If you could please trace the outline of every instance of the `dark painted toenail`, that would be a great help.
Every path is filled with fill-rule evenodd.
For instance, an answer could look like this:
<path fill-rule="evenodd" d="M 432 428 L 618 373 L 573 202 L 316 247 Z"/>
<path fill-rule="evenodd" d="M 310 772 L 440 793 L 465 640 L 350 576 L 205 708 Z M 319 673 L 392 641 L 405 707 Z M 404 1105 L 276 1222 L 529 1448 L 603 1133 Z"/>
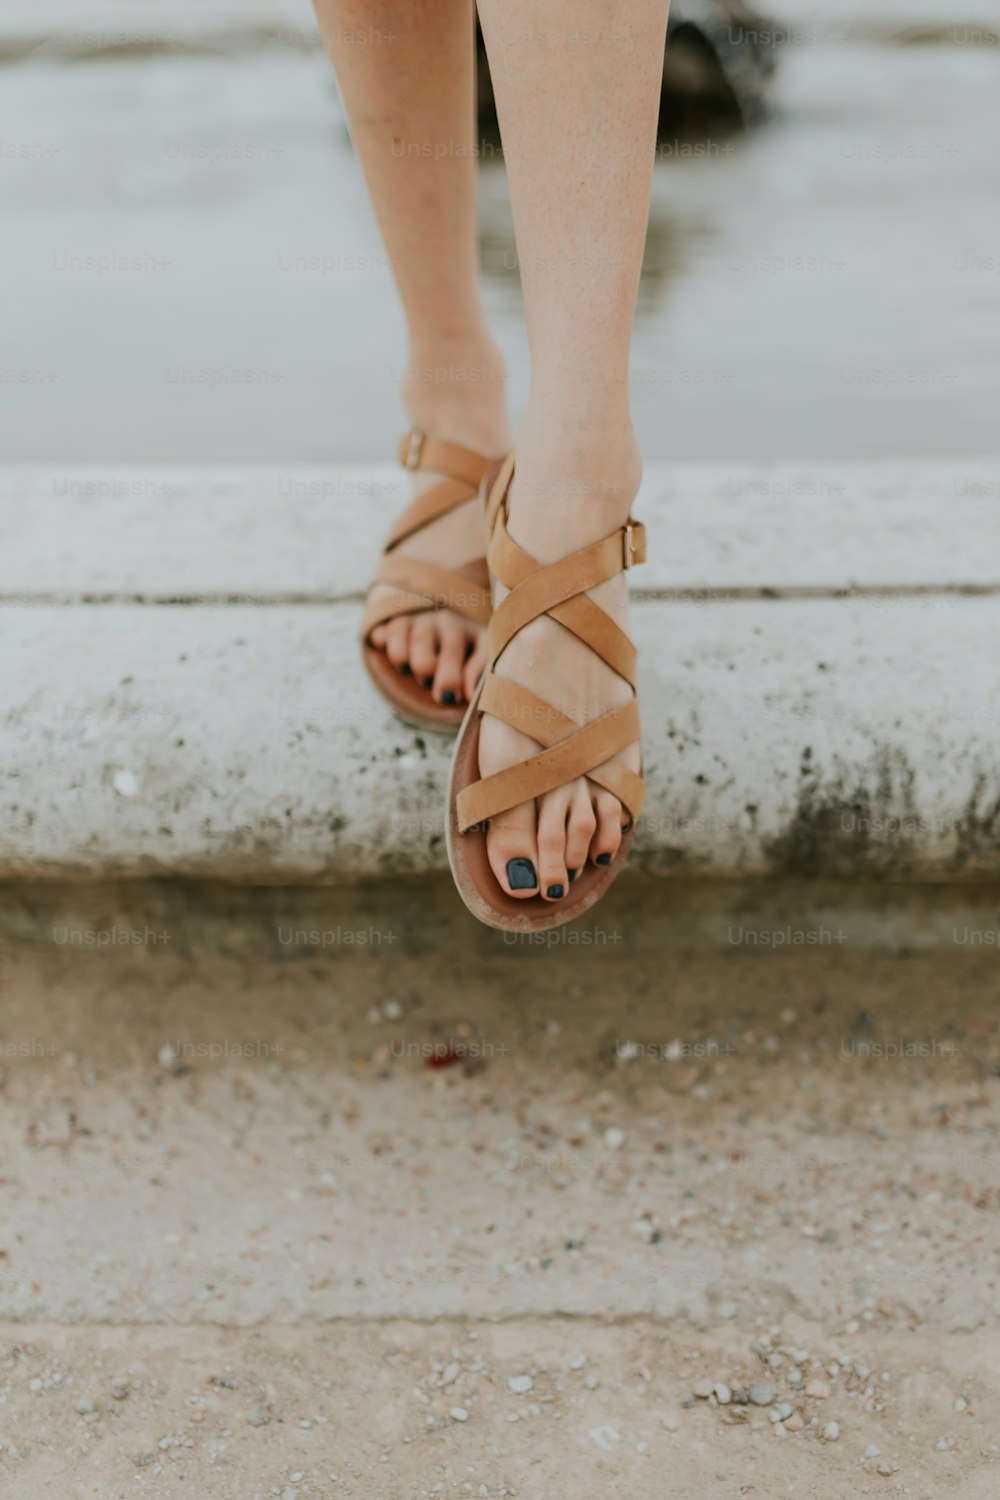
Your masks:
<path fill-rule="evenodd" d="M 506 866 L 508 882 L 512 890 L 524 889 L 525 890 L 537 888 L 537 876 L 532 862 L 524 858 L 516 858 L 508 861 Z"/>
<path fill-rule="evenodd" d="M 547 888 L 547 896 L 551 899 L 559 899 L 563 897 L 564 893 L 564 887 L 560 884 L 553 884 Z"/>
<path fill-rule="evenodd" d="M 602 853 L 596 857 L 596 863 L 601 866 L 606 866 L 610 865 L 613 856 L 609 853 Z"/>
<path fill-rule="evenodd" d="M 412 675 L 412 670 L 411 666 L 408 662 L 404 662 L 399 669 L 400 673 L 405 676 L 409 676 Z"/>
<path fill-rule="evenodd" d="M 577 877 L 578 871 L 574 869 L 569 869 L 567 873 L 570 883 L 573 883 Z"/>
<path fill-rule="evenodd" d="M 442 692 L 441 699 L 442 703 L 446 705 L 454 705 L 456 702 L 456 694 L 451 690 L 445 690 Z"/>
<path fill-rule="evenodd" d="M 423 687 L 430 690 L 433 686 L 434 680 L 433 676 L 428 676 L 423 679 Z"/>

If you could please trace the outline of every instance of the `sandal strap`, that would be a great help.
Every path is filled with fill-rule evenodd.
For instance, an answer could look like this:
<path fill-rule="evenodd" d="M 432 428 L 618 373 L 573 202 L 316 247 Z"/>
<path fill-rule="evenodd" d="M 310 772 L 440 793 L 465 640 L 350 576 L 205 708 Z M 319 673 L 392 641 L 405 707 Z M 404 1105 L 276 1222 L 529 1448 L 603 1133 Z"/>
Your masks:
<path fill-rule="evenodd" d="M 485 559 L 477 559 L 465 565 L 464 571 L 449 570 L 425 560 L 397 553 L 390 553 L 383 556 L 372 583 L 391 588 L 393 593 L 375 597 L 370 592 L 362 628 L 363 638 L 367 640 L 375 626 L 401 614 L 421 612 L 431 609 L 449 609 L 480 625 L 487 625 L 491 611 L 491 597 Z"/>
<path fill-rule="evenodd" d="M 402 438 L 399 448 L 399 463 L 409 471 L 428 470 L 461 482 L 476 491 L 493 461 L 463 446 L 429 436 L 416 428 Z"/>
<path fill-rule="evenodd" d="M 486 513 L 486 529 L 488 537 L 492 537 L 498 513 L 504 503 L 512 481 L 516 462 L 516 454 L 512 449 L 500 466 L 487 496 Z"/>
<path fill-rule="evenodd" d="M 531 737 L 546 749 L 576 733 L 579 726 L 571 718 L 519 683 L 493 674 L 485 680 L 478 705 L 481 712 L 488 713 Z M 645 787 L 641 776 L 622 765 L 609 765 L 587 771 L 587 777 L 614 795 L 626 808 L 641 807 L 645 794 Z"/>
<path fill-rule="evenodd" d="M 362 627 L 362 639 L 369 644 L 372 630 L 396 616 L 448 608 L 485 627 L 492 610 L 488 570 L 485 557 L 476 558 L 455 571 L 399 552 L 399 544 L 473 498 L 493 461 L 464 447 L 413 431 L 400 441 L 399 462 L 410 471 L 427 470 L 444 477 L 413 499 L 395 519 L 383 548 L 383 554 L 370 586 Z M 375 584 L 392 591 L 373 598 Z"/>
<path fill-rule="evenodd" d="M 475 497 L 476 491 L 462 479 L 444 478 L 411 501 L 397 517 L 390 530 L 384 546 L 384 551 L 389 552 L 404 540 L 459 506 L 466 504 Z"/>
<path fill-rule="evenodd" d="M 458 794 L 456 812 L 460 832 L 465 832 L 516 806 L 534 799 L 584 776 L 613 793 L 635 823 L 646 795 L 643 778 L 625 767 L 607 764 L 616 754 L 640 738 L 635 646 L 612 618 L 587 595 L 589 590 L 646 558 L 645 526 L 630 519 L 619 531 L 552 564 L 544 564 L 527 554 L 509 535 L 506 524 L 506 497 L 515 467 L 511 454 L 498 472 L 487 499 L 490 571 L 509 591 L 494 612 L 489 627 L 489 666 L 477 705 L 479 715 L 490 713 L 533 739 L 543 748 L 520 764 L 471 784 Z M 506 646 L 528 623 L 545 615 L 559 622 L 606 662 L 633 689 L 631 701 L 582 726 L 518 682 L 497 675 L 494 669 Z"/>
<path fill-rule="evenodd" d="M 621 572 L 626 546 L 626 533 L 630 531 L 635 561 L 645 560 L 645 528 L 635 522 L 599 543 L 551 565 L 543 565 L 520 548 L 507 532 L 504 514 L 499 513 L 490 546 L 489 565 L 494 575 L 511 591 L 494 613 L 489 636 L 490 666 L 494 665 L 510 640 L 532 619 L 546 613 L 572 632 L 632 687 L 636 687 L 637 649 L 622 627 L 583 591 Z"/>
<path fill-rule="evenodd" d="M 464 832 L 522 803 L 531 801 L 592 772 L 640 737 L 638 701 L 633 698 L 630 702 L 607 713 L 521 763 L 474 783 L 460 792 L 457 801 L 458 828 Z M 638 796 L 634 805 L 625 803 L 630 816 L 636 821 L 642 802 Z"/>

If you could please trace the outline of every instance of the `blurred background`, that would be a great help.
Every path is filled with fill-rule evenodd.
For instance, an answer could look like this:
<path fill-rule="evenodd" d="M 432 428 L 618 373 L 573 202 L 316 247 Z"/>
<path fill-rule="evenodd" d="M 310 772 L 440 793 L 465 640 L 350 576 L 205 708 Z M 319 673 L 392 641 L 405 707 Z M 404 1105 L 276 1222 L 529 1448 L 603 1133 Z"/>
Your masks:
<path fill-rule="evenodd" d="M 310 6 L 303 0 L 8 0 L 0 12 L 0 179 L 4 208 L 0 266 L 5 294 L 0 372 L 0 461 L 385 460 L 400 426 L 401 318 Z M 648 460 L 979 454 L 993 449 L 1000 376 L 1000 205 L 996 191 L 1000 133 L 1000 26 L 994 0 L 835 0 L 820 11 L 801 0 L 780 0 L 760 18 L 702 0 L 678 3 L 633 362 L 636 422 Z M 490 132 L 486 94 L 481 179 L 481 249 L 488 305 L 509 363 L 515 408 L 524 400 L 527 370 L 514 246 L 501 154 Z"/>

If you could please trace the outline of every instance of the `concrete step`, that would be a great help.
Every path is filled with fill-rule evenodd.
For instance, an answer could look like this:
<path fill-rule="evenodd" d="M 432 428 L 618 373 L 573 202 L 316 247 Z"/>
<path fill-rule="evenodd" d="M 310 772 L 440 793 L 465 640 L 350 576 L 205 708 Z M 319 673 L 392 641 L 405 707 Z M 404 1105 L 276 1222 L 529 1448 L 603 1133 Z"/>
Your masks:
<path fill-rule="evenodd" d="M 2 878 L 179 875 L 256 882 L 341 882 L 443 868 L 442 808 L 450 742 L 400 725 L 368 684 L 355 645 L 360 601 L 386 522 L 403 501 L 402 477 L 390 469 L 25 469 L 0 474 L 0 517 L 8 544 L 0 561 L 0 668 L 6 688 L 0 721 Z M 965 464 L 653 469 L 637 509 L 650 527 L 651 563 L 634 574 L 649 799 L 638 832 L 636 868 L 719 877 L 784 874 L 943 880 L 995 876 L 1000 868 L 999 691 L 992 662 L 1000 619 L 1000 459 Z"/>

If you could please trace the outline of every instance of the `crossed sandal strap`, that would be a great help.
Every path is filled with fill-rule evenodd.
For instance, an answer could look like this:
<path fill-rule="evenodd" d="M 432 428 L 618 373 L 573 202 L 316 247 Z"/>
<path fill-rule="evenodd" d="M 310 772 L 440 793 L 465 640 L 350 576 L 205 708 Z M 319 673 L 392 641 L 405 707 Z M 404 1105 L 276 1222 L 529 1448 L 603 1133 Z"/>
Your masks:
<path fill-rule="evenodd" d="M 592 775 L 617 753 L 641 737 L 637 699 L 632 701 L 611 711 L 583 728 L 574 727 L 568 735 L 524 762 L 476 782 L 459 793 L 457 803 L 458 828 L 464 832 L 522 803 L 531 801 L 580 777 L 590 777 L 605 786 L 607 780 Z M 614 791 L 635 822 L 641 810 L 644 788 L 641 778 L 635 777 L 635 784 L 617 778 Z"/>
<path fill-rule="evenodd" d="M 443 477 L 415 499 L 396 517 L 371 584 L 390 588 L 393 592 L 374 599 L 370 590 L 361 633 L 366 641 L 375 627 L 399 615 L 448 608 L 483 626 L 488 623 L 491 611 L 489 579 L 485 558 L 475 559 L 455 571 L 399 552 L 399 544 L 474 497 L 492 461 L 467 448 L 413 431 L 400 441 L 399 462 L 410 471 L 428 470 Z"/>
<path fill-rule="evenodd" d="M 487 625 L 491 615 L 491 596 L 485 560 L 481 559 L 467 565 L 465 572 L 447 570 L 428 561 L 394 553 L 384 555 L 372 583 L 390 587 L 393 592 L 375 598 L 370 594 L 364 617 L 363 634 L 366 638 L 376 626 L 402 614 L 422 612 L 433 609 L 449 609 L 480 625 Z"/>
<path fill-rule="evenodd" d="M 546 614 L 567 628 L 635 689 L 637 652 L 632 640 L 586 592 L 646 558 L 646 537 L 644 525 L 630 521 L 614 534 L 553 564 L 544 565 L 524 552 L 508 534 L 503 511 L 497 515 L 490 546 L 489 565 L 494 575 L 510 590 L 492 616 L 489 637 L 490 667 L 494 667 L 508 643 L 532 620 Z"/>
<path fill-rule="evenodd" d="M 640 737 L 638 702 L 634 699 L 583 728 L 546 701 L 514 681 L 491 674 L 487 679 L 480 694 L 479 708 L 533 738 L 544 747 L 543 753 L 503 772 L 479 781 L 458 795 L 458 813 L 461 832 L 583 774 L 617 798 L 635 821 L 644 802 L 645 786 L 641 776 L 623 766 L 604 765 L 604 761 Z M 560 755 L 545 755 L 558 748 Z"/>
<path fill-rule="evenodd" d="M 587 591 L 646 558 L 645 527 L 630 520 L 620 531 L 553 564 L 544 565 L 523 551 L 507 532 L 504 500 L 514 467 L 507 462 L 488 500 L 488 518 L 492 532 L 489 559 L 491 571 L 510 591 L 493 614 L 489 629 L 489 668 L 478 703 L 480 714 L 488 713 L 519 729 L 543 747 L 536 756 L 461 790 L 457 800 L 458 826 L 463 832 L 583 775 L 613 793 L 634 821 L 638 818 L 646 791 L 641 777 L 625 768 L 606 765 L 611 758 L 640 737 L 638 701 L 635 697 L 636 653 L 633 643 L 604 610 L 587 596 Z M 633 689 L 632 701 L 583 726 L 518 683 L 496 675 L 494 668 L 507 645 L 530 621 L 547 614 L 599 655 Z"/>

